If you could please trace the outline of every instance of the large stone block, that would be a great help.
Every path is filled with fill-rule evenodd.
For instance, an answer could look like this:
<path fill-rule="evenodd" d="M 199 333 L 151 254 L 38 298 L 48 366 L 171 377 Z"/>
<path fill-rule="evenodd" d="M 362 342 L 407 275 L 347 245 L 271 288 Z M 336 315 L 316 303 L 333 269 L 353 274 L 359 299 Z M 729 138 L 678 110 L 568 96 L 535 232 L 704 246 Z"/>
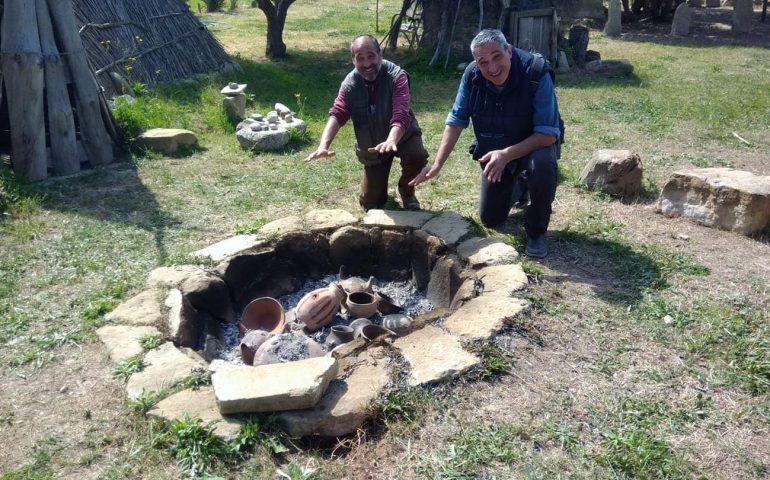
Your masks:
<path fill-rule="evenodd" d="M 725 229 L 746 235 L 757 233 L 767 228 L 770 223 L 770 176 L 758 176 L 748 172 L 725 168 L 706 168 L 680 171 L 674 173 L 663 188 L 658 203 L 658 211 L 668 216 L 683 216 L 706 226 Z"/>
<path fill-rule="evenodd" d="M 368 276 L 373 274 L 373 266 L 372 243 L 371 235 L 368 229 L 352 226 L 348 226 L 339 229 L 332 234 L 330 238 L 330 259 L 334 270 L 338 270 L 343 264 L 350 275 Z"/>
<path fill-rule="evenodd" d="M 584 168 L 579 179 L 580 183 L 591 189 L 600 189 L 610 194 L 618 196 L 629 196 L 638 195 L 642 188 L 642 161 L 638 155 L 629 150 L 609 150 L 604 149 L 596 151 L 591 160 Z"/>
<path fill-rule="evenodd" d="M 337 360 L 331 357 L 318 357 L 292 362 L 264 365 L 255 367 L 245 366 L 217 370 L 212 376 L 212 383 L 220 412 L 224 414 L 281 411 L 303 409 L 316 405 L 326 390 L 331 380 L 336 377 L 338 369 Z"/>
<path fill-rule="evenodd" d="M 474 355 L 464 350 L 459 340 L 455 337 L 444 332 L 437 327 L 428 325 L 403 337 L 397 338 L 392 345 L 399 349 L 411 368 L 408 380 L 409 385 L 416 386 L 446 380 L 457 376 L 480 363 L 480 359 Z"/>
<path fill-rule="evenodd" d="M 196 135 L 192 131 L 181 129 L 173 129 L 157 128 L 146 131 L 137 138 L 136 144 L 141 147 L 161 152 L 167 154 L 173 154 L 183 147 L 192 147 L 196 145 L 197 141 Z"/>
<path fill-rule="evenodd" d="M 284 412 L 277 416 L 285 426 L 288 434 L 293 437 L 300 437 L 312 435 L 333 437 L 345 435 L 357 431 L 371 413 L 371 403 L 380 396 L 390 379 L 390 370 L 389 359 L 382 348 L 375 348 L 364 351 L 356 357 L 346 358 L 340 361 L 340 377 L 331 382 L 327 391 L 316 406 L 310 409 Z"/>
<path fill-rule="evenodd" d="M 213 434 L 227 441 L 235 439 L 238 435 L 242 426 L 242 420 L 230 417 L 224 417 L 218 410 L 214 393 L 212 387 L 204 387 L 197 390 L 184 390 L 168 397 L 159 402 L 154 408 L 147 413 L 147 417 L 162 418 L 168 420 L 182 420 L 186 417 L 199 419 L 206 424 L 214 424 Z"/>
<path fill-rule="evenodd" d="M 105 319 L 110 322 L 132 325 L 159 326 L 163 325 L 165 317 L 162 301 L 165 296 L 165 289 L 151 288 L 140 293 L 122 303 L 111 312 L 105 315 Z"/>
<path fill-rule="evenodd" d="M 206 362 L 193 351 L 187 348 L 176 349 L 172 343 L 166 343 L 148 352 L 143 360 L 145 366 L 142 371 L 134 374 L 130 377 L 126 387 L 128 399 L 135 399 L 147 392 L 158 392 L 172 387 L 189 375 L 193 370 L 206 368 Z"/>
<path fill-rule="evenodd" d="M 454 335 L 476 339 L 488 339 L 506 326 L 527 307 L 527 302 L 521 299 L 487 295 L 483 295 L 469 301 L 448 317 L 444 323 L 445 328 Z"/>

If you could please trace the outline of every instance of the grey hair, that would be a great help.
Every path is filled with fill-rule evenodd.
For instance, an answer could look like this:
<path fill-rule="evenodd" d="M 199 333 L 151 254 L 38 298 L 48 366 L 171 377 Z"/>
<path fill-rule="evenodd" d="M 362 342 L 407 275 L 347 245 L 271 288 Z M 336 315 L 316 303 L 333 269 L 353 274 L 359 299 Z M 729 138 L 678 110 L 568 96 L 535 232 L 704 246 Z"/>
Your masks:
<path fill-rule="evenodd" d="M 504 49 L 509 45 L 503 33 L 497 29 L 484 29 L 475 36 L 471 42 L 470 49 L 472 54 L 479 47 L 492 43 L 496 43 Z"/>
<path fill-rule="evenodd" d="M 360 34 L 353 38 L 351 42 L 350 47 L 351 55 L 353 55 L 353 51 L 354 45 L 357 40 L 361 38 L 367 38 L 371 42 L 375 49 L 376 53 L 380 53 L 381 49 L 378 40 L 370 34 Z"/>

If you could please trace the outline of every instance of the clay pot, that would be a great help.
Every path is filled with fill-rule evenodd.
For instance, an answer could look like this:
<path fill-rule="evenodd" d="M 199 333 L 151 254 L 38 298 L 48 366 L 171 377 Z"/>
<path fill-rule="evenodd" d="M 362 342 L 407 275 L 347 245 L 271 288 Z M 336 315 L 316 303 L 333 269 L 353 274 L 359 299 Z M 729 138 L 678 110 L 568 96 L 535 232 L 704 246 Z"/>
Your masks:
<path fill-rule="evenodd" d="M 341 265 L 339 273 L 339 278 L 338 282 L 346 292 L 348 294 L 359 292 L 363 292 L 374 293 L 373 288 L 374 277 L 370 276 L 368 280 L 364 280 L 363 278 L 355 276 L 347 276 L 344 265 Z"/>
<path fill-rule="evenodd" d="M 255 353 L 252 364 L 255 366 L 279 363 L 300 360 L 308 358 L 324 356 L 326 352 L 320 344 L 308 337 L 301 335 L 296 335 L 288 333 L 271 337 L 260 346 Z M 287 359 L 286 354 L 289 349 L 300 350 L 304 353 L 300 356 L 293 356 Z"/>
<path fill-rule="evenodd" d="M 341 304 L 345 298 L 345 291 L 337 283 L 332 283 L 327 287 L 320 288 L 309 293 L 302 297 L 295 308 L 296 318 L 307 326 L 311 332 L 330 323 L 334 316 L 339 312 Z"/>
<path fill-rule="evenodd" d="M 378 303 L 378 311 L 384 315 L 396 314 L 404 311 L 403 307 L 395 304 L 391 298 L 387 295 L 380 292 L 375 293 L 375 297 Z"/>
<path fill-rule="evenodd" d="M 358 318 L 353 321 L 349 325 L 353 330 L 353 338 L 357 338 L 361 336 L 361 332 L 364 327 L 373 323 L 366 318 Z"/>
<path fill-rule="evenodd" d="M 352 327 L 344 325 L 336 325 L 331 327 L 331 333 L 327 337 L 326 344 L 333 348 L 344 343 L 346 343 L 353 340 L 354 336 L 354 330 Z"/>
<path fill-rule="evenodd" d="M 239 345 L 240 349 L 241 357 L 244 363 L 251 366 L 256 352 L 269 338 L 273 336 L 271 333 L 261 330 L 251 330 L 244 335 Z"/>
<path fill-rule="evenodd" d="M 283 332 L 285 327 L 285 313 L 281 304 L 273 298 L 269 297 L 262 297 L 252 301 L 244 308 L 240 323 L 243 328 L 239 328 L 239 333 L 242 329 L 249 330 L 261 330 L 277 334 Z M 245 335 L 245 332 L 240 335 Z"/>
<path fill-rule="evenodd" d="M 368 318 L 372 316 L 377 312 L 378 306 L 377 300 L 374 294 L 366 292 L 356 292 L 348 295 L 345 301 L 345 307 L 353 317 L 362 318 Z"/>
<path fill-rule="evenodd" d="M 361 333 L 361 337 L 368 341 L 372 341 L 384 335 L 389 335 L 396 336 L 396 333 L 382 326 L 374 324 L 369 324 L 362 327 L 360 331 Z"/>
<path fill-rule="evenodd" d="M 395 332 L 400 333 L 408 331 L 413 323 L 413 319 L 411 317 L 401 314 L 391 314 L 383 317 L 382 322 L 382 326 Z"/>

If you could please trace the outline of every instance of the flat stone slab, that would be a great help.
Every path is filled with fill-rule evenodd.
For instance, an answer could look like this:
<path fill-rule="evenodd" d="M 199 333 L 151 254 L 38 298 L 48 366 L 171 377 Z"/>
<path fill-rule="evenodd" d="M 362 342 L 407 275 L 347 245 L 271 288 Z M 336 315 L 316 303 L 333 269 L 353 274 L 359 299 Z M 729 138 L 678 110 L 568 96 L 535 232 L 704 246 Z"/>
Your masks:
<path fill-rule="evenodd" d="M 182 147 L 191 147 L 197 144 L 197 136 L 191 131 L 183 129 L 156 128 L 148 130 L 137 137 L 136 143 L 140 146 L 168 154 L 172 154 Z"/>
<path fill-rule="evenodd" d="M 165 320 L 163 312 L 163 299 L 165 296 L 161 291 L 151 288 L 138 294 L 117 306 L 114 310 L 105 315 L 105 320 L 111 323 L 118 323 L 136 326 L 159 326 L 163 324 Z"/>
<path fill-rule="evenodd" d="M 264 243 L 258 239 L 257 235 L 245 234 L 243 235 L 237 235 L 221 241 L 193 253 L 194 256 L 206 257 L 214 261 L 220 261 L 224 259 L 261 246 Z"/>
<path fill-rule="evenodd" d="M 455 377 L 475 366 L 480 364 L 480 358 L 464 350 L 458 338 L 446 333 L 438 327 L 428 325 L 403 337 L 397 338 L 392 345 L 399 349 L 411 367 L 407 383 L 412 386 L 416 386 L 441 381 Z"/>
<path fill-rule="evenodd" d="M 143 371 L 135 373 L 130 377 L 126 387 L 128 399 L 136 399 L 146 392 L 157 392 L 171 387 L 186 377 L 194 370 L 199 368 L 206 369 L 206 362 L 192 350 L 187 348 L 178 349 L 171 343 L 167 342 L 156 349 L 149 351 L 143 359 L 145 367 Z"/>
<path fill-rule="evenodd" d="M 425 231 L 440 238 L 448 245 L 456 245 L 458 241 L 470 232 L 471 223 L 460 215 L 454 212 L 445 212 L 428 221 L 422 228 Z"/>
<path fill-rule="evenodd" d="M 372 226 L 391 227 L 414 228 L 420 228 L 428 221 L 436 215 L 432 213 L 421 211 L 408 211 L 392 210 L 372 209 L 367 211 L 363 219 L 363 224 Z"/>
<path fill-rule="evenodd" d="M 355 357 L 347 357 L 340 361 L 340 373 L 338 378 L 331 382 L 326 392 L 317 405 L 311 409 L 283 412 L 277 415 L 286 428 L 288 434 L 292 437 L 300 437 L 313 435 L 333 437 L 345 435 L 357 431 L 371 413 L 371 403 L 380 396 L 390 379 L 390 361 L 381 347 L 367 350 Z"/>
<path fill-rule="evenodd" d="M 203 387 L 197 390 L 188 389 L 174 394 L 161 401 L 151 410 L 146 413 L 148 417 L 162 418 L 168 420 L 182 420 L 186 416 L 190 418 L 197 418 L 208 424 L 214 423 L 213 433 L 226 441 L 235 439 L 240 432 L 243 422 L 234 418 L 222 416 L 217 406 L 213 387 Z"/>
<path fill-rule="evenodd" d="M 294 410 L 309 408 L 316 405 L 337 373 L 338 369 L 337 360 L 331 357 L 316 357 L 298 361 L 253 367 L 227 368 L 217 370 L 212 376 L 212 382 L 220 412 L 224 414 Z"/>
<path fill-rule="evenodd" d="M 100 340 L 104 343 L 108 350 L 110 359 L 116 363 L 124 359 L 140 355 L 145 352 L 139 341 L 146 336 L 161 335 L 161 332 L 156 328 L 152 326 L 107 325 L 98 329 L 96 333 Z"/>
<path fill-rule="evenodd" d="M 490 238 L 474 237 L 460 244 L 457 248 L 457 252 L 460 258 L 467 263 L 470 268 L 476 268 L 487 265 L 495 265 L 511 263 L 517 259 L 518 253 L 515 248 L 499 240 Z"/>
<path fill-rule="evenodd" d="M 482 268 L 478 272 L 478 277 L 483 285 L 483 291 L 484 295 L 509 296 L 514 292 L 523 288 L 528 285 L 528 279 L 526 274 L 523 269 L 522 264 L 518 264 L 499 265 L 495 265 Z"/>
<path fill-rule="evenodd" d="M 317 231 L 320 230 L 332 230 L 357 223 L 359 219 L 349 212 L 341 209 L 329 209 L 325 210 L 313 210 L 306 213 L 304 219 L 308 229 Z"/>
<path fill-rule="evenodd" d="M 199 267 L 191 265 L 179 265 L 170 267 L 159 267 L 151 271 L 147 277 L 146 284 L 152 288 L 177 288 L 189 277 L 202 274 Z"/>
<path fill-rule="evenodd" d="M 746 235 L 760 232 L 770 225 L 770 176 L 757 176 L 750 172 L 724 168 L 702 168 L 674 172 L 662 190 L 657 207 L 659 212 L 667 216 L 682 216 L 706 226 L 725 229 Z"/>
<path fill-rule="evenodd" d="M 476 339 L 488 339 L 511 323 L 512 319 L 526 310 L 528 304 L 525 300 L 500 296 L 482 295 L 471 300 L 462 306 L 448 317 L 444 323 L 444 327 L 451 333 L 458 336 Z"/>
<path fill-rule="evenodd" d="M 260 228 L 258 234 L 260 238 L 267 238 L 278 237 L 290 233 L 301 231 L 305 230 L 305 227 L 303 219 L 297 216 L 289 216 L 276 220 L 265 225 Z"/>

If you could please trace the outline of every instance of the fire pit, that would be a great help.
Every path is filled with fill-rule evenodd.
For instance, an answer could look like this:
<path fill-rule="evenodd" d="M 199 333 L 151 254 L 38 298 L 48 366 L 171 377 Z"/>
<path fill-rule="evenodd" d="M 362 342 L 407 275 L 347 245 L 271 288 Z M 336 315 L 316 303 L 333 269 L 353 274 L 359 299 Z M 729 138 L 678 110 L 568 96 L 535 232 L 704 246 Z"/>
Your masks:
<path fill-rule="evenodd" d="M 300 217 L 288 217 L 264 226 L 257 235 L 239 235 L 194 253 L 209 258 L 217 265 L 212 268 L 188 266 L 155 269 L 148 278 L 148 290 L 125 302 L 107 317 L 111 324 L 98 332 L 116 360 L 143 352 L 114 346 L 114 333 L 138 342 L 140 335 L 130 329 L 157 328 L 170 342 L 144 354 L 145 369 L 130 378 L 126 390 L 130 398 L 167 389 L 197 367 L 212 370 L 212 387 L 194 395 L 200 405 L 202 394 L 210 405 L 212 418 L 224 418 L 220 425 L 236 428 L 237 422 L 227 414 L 277 410 L 291 435 L 341 436 L 356 430 L 364 421 L 370 402 L 400 378 L 415 386 L 451 379 L 478 365 L 480 359 L 463 349 L 463 341 L 491 337 L 525 308 L 525 302 L 512 294 L 528 283 L 513 248 L 501 242 L 471 235 L 470 223 L 455 213 L 370 210 L 362 220 L 340 210 L 317 210 Z M 241 312 L 259 298 L 278 299 L 286 315 L 286 328 L 276 330 L 277 322 L 265 321 L 274 336 L 251 339 L 255 366 L 244 364 L 239 345 L 245 332 L 238 333 Z M 342 311 L 316 325 L 297 319 L 303 297 L 338 284 L 346 286 Z M 192 393 L 182 391 L 162 400 L 150 414 L 174 419 L 187 411 L 181 398 Z M 351 329 L 361 336 L 344 344 L 337 338 L 359 315 L 370 316 L 371 325 Z M 355 305 L 373 304 L 380 311 L 360 313 Z M 147 312 L 157 307 L 157 312 L 137 318 L 137 311 Z M 336 333 L 328 343 L 333 326 Z"/>

